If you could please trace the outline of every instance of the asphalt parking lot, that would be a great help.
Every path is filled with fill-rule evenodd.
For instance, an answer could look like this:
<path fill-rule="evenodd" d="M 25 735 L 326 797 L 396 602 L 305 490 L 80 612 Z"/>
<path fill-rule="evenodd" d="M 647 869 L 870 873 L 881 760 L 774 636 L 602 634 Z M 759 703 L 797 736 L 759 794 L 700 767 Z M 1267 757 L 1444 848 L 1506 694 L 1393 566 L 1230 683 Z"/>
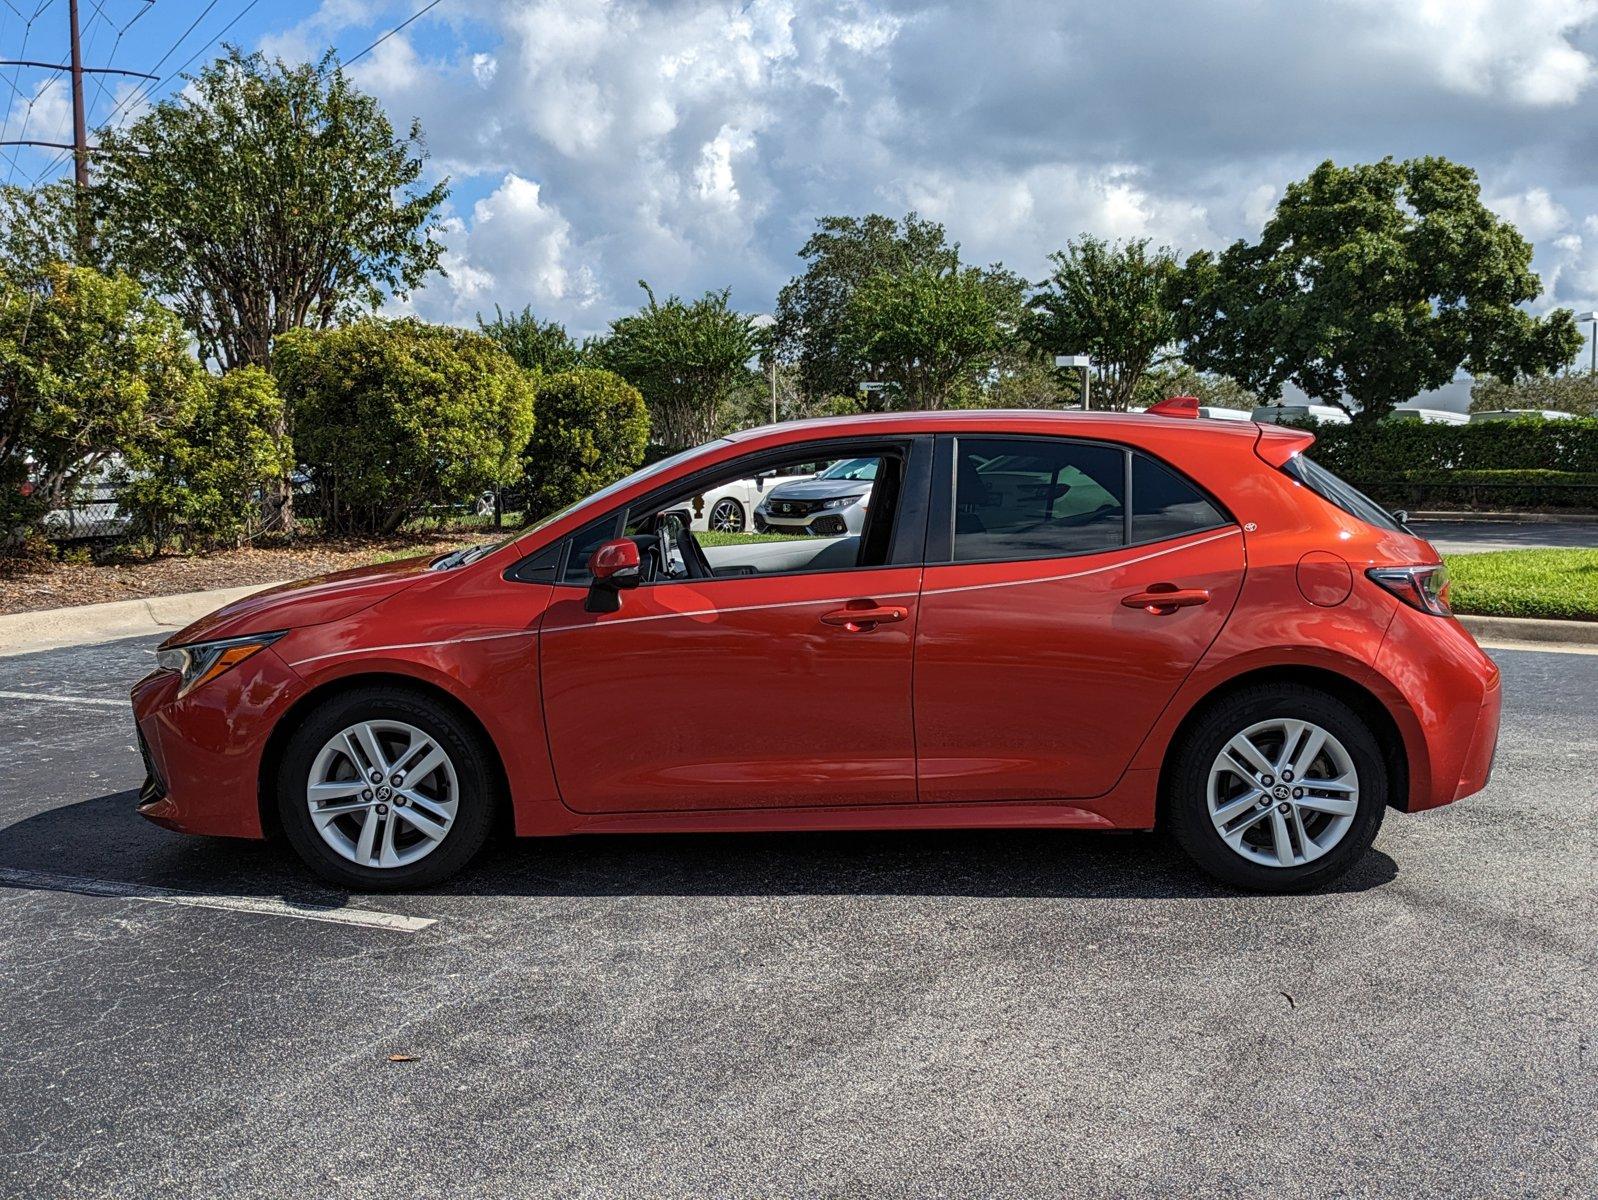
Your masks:
<path fill-rule="evenodd" d="M 1156 837 L 997 833 L 578 839 L 499 847 L 455 887 L 387 898 L 328 894 L 279 849 L 168 835 L 132 811 L 140 769 L 123 692 L 148 666 L 153 637 L 0 660 L 0 1065 L 0 1193 L 7 1197 L 944 1196 L 1591 1196 L 1598 1192 L 1598 655 L 1505 651 L 1506 721 L 1493 784 L 1475 799 L 1423 816 L 1390 815 L 1367 861 L 1333 893 L 1283 899 L 1228 894 L 1208 885 Z M 171 889 L 165 896 L 84 895 L 44 876 Z M 360 924 L 329 921 L 330 904 Z"/>

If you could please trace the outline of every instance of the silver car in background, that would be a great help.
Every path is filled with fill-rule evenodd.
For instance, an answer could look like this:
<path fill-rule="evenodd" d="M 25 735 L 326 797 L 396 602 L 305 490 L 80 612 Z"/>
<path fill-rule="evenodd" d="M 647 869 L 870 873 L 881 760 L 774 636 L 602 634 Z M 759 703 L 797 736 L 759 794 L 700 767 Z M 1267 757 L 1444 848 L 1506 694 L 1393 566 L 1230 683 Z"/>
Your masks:
<path fill-rule="evenodd" d="M 861 534 L 880 458 L 841 459 L 810 479 L 780 484 L 769 490 L 754 512 L 754 527 L 760 533 L 785 533 L 830 537 Z"/>

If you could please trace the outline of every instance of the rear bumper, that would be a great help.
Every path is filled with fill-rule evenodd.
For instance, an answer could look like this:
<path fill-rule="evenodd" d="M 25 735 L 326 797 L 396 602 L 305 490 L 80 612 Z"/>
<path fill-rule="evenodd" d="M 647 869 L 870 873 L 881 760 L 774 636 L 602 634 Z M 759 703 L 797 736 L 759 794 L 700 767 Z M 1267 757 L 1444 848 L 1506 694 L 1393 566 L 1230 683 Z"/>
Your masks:
<path fill-rule="evenodd" d="M 263 837 L 259 793 L 260 763 L 270 732 L 285 709 L 306 691 L 305 683 L 269 648 L 184 697 L 177 698 L 178 680 L 173 672 L 154 672 L 133 687 L 132 704 L 147 775 L 138 800 L 138 812 L 161 826 L 186 833 L 253 838 Z"/>
<path fill-rule="evenodd" d="M 1487 783 L 1496 750 L 1502 702 L 1499 669 L 1458 622 L 1403 608 L 1392 622 L 1376 663 L 1377 673 L 1399 693 L 1402 727 L 1410 764 L 1410 788 L 1404 810 L 1413 812 L 1434 808 L 1479 792 Z"/>

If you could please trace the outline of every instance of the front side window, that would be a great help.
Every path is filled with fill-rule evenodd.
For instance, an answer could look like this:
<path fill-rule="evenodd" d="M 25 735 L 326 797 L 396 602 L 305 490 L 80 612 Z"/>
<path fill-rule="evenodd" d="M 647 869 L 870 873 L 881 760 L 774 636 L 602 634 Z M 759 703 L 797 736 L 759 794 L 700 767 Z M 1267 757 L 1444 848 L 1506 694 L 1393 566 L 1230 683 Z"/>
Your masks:
<path fill-rule="evenodd" d="M 1119 448 L 1091 443 L 1017 438 L 961 438 L 956 444 L 953 558 L 958 561 L 1046 558 L 1113 549 L 1125 543 L 1125 453 Z"/>
<path fill-rule="evenodd" d="M 581 587 L 589 583 L 588 561 L 601 543 L 616 535 L 631 538 L 640 544 L 645 583 L 845 570 L 886 564 L 905 470 L 905 456 L 896 450 L 816 463 L 812 449 L 795 451 L 809 457 L 783 461 L 760 460 L 758 467 L 731 463 L 713 477 L 702 477 L 678 491 L 627 511 L 625 529 L 617 530 L 618 512 L 574 535 L 560 582 Z M 737 531 L 712 529 L 705 498 L 723 489 L 742 497 L 750 507 L 750 527 Z"/>

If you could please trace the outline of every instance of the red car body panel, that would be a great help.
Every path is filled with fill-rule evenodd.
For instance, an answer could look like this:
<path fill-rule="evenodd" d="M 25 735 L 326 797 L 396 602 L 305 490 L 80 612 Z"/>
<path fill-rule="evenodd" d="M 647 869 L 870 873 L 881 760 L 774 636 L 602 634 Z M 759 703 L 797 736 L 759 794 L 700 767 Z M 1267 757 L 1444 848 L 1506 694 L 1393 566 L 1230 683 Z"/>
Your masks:
<path fill-rule="evenodd" d="M 1361 523 L 1276 469 L 1313 439 L 1302 431 L 1157 416 L 1039 413 L 906 414 L 790 424 L 738 434 L 558 517 L 465 568 L 436 572 L 420 561 L 384 565 L 260 593 L 199 621 L 168 644 L 287 630 L 272 647 L 178 699 L 175 675 L 157 671 L 134 687 L 135 718 L 163 793 L 140 810 L 171 829 L 259 838 L 275 743 L 328 689 L 399 678 L 446 695 L 478 721 L 503 766 L 518 834 L 963 826 L 1152 827 L 1166 750 L 1185 719 L 1215 689 L 1255 671 L 1318 669 L 1370 693 L 1393 721 L 1408 765 L 1408 810 L 1431 808 L 1479 790 L 1491 765 L 1500 705 L 1497 669 L 1456 621 L 1415 611 L 1365 577 L 1368 566 L 1437 561 L 1425 541 Z M 965 432 L 1085 438 L 1129 445 L 1164 460 L 1222 501 L 1236 523 L 1168 541 L 1050 560 L 915 565 L 662 583 L 627 592 L 619 613 L 585 612 L 583 588 L 506 579 L 509 567 L 679 476 L 761 451 L 830 438 L 922 436 Z M 1121 604 L 1126 596 L 1163 583 L 1209 591 L 1209 602 L 1160 614 Z M 839 614 L 852 603 L 903 610 L 902 617 L 855 630 Z"/>

